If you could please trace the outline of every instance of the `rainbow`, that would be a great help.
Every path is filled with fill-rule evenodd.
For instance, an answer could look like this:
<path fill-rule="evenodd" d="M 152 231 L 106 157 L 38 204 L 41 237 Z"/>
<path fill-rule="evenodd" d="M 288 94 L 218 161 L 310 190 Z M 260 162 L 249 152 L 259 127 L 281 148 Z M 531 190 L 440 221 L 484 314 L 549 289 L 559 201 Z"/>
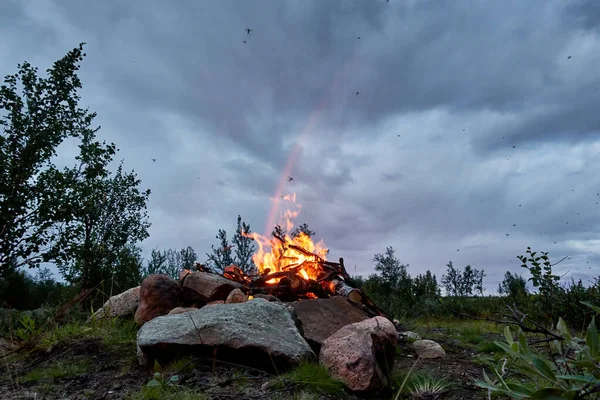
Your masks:
<path fill-rule="evenodd" d="M 269 237 L 278 219 L 278 214 L 280 213 L 281 199 L 288 183 L 288 177 L 293 175 L 293 171 L 303 144 L 305 143 L 312 132 L 319 119 L 321 113 L 325 108 L 336 91 L 342 78 L 346 76 L 346 72 L 356 59 L 356 51 L 355 56 L 346 64 L 345 68 L 334 77 L 331 84 L 319 103 L 315 108 L 310 115 L 306 125 L 299 135 L 292 149 L 276 186 L 274 195 L 271 199 L 272 203 L 268 216 L 264 232 L 264 237 Z"/>

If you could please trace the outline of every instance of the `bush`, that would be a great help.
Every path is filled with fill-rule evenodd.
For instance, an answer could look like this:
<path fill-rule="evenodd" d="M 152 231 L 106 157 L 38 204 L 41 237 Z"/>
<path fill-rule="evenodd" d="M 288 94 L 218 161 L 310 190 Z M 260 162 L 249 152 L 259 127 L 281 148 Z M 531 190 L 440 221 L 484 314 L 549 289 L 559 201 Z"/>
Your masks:
<path fill-rule="evenodd" d="M 505 327 L 505 336 L 507 343 L 494 342 L 505 351 L 512 363 L 510 366 L 536 383 L 534 390 L 527 385 L 511 382 L 505 380 L 505 373 L 493 368 L 495 378 L 494 382 L 484 371 L 484 381 L 477 381 L 478 386 L 485 388 L 492 392 L 498 392 L 519 399 L 600 399 L 600 341 L 594 316 L 587 327 L 585 339 L 573 336 L 564 320 L 560 318 L 548 341 L 551 346 L 552 361 L 532 350 L 523 331 L 519 329 L 517 342 L 513 337 L 509 327 Z M 593 311 L 600 314 L 600 307 L 595 307 L 587 303 L 583 303 Z"/>
<path fill-rule="evenodd" d="M 36 276 L 32 276 L 25 271 L 21 270 L 13 271 L 7 274 L 6 278 L 0 282 L 0 306 L 4 308 L 11 308 L 21 310 L 31 310 L 39 308 L 45 305 L 53 305 L 57 304 L 63 299 L 66 289 L 64 285 L 53 280 L 51 272 L 47 269 L 41 269 Z"/>
<path fill-rule="evenodd" d="M 577 283 L 573 279 L 570 285 L 559 285 L 560 277 L 552 272 L 552 266 L 557 264 L 551 264 L 547 252 L 542 252 L 539 256 L 528 247 L 526 252 L 527 256 L 517 256 L 522 263 L 521 267 L 529 270 L 532 276 L 529 280 L 539 290 L 539 294 L 533 295 L 529 298 L 526 309 L 529 315 L 538 320 L 552 325 L 561 315 L 567 324 L 575 329 L 583 330 L 593 316 L 593 311 L 583 306 L 582 301 L 588 301 L 600 305 L 600 280 L 596 279 L 593 285 L 586 288 L 580 279 Z"/>

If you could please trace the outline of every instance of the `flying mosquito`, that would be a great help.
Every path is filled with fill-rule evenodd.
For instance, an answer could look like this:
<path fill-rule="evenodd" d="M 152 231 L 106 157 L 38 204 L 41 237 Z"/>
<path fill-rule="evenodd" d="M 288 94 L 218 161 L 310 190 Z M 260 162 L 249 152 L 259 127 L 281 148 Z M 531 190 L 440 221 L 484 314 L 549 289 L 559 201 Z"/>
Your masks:
<path fill-rule="evenodd" d="M 248 28 L 246 29 L 245 30 L 248 36 L 249 35 L 250 35 L 252 31 L 252 29 Z"/>
<path fill-rule="evenodd" d="M 290 176 L 288 176 L 288 182 L 290 182 L 294 180 L 294 178 Z"/>

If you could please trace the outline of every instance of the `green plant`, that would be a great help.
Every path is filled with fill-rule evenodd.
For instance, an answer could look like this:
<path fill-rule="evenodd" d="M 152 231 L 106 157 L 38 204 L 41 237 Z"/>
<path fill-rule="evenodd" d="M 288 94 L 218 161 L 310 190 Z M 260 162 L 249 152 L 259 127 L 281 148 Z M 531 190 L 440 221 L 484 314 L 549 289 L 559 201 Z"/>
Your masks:
<path fill-rule="evenodd" d="M 307 362 L 303 362 L 292 370 L 281 375 L 270 383 L 270 386 L 277 388 L 283 388 L 287 385 L 306 391 L 324 395 L 339 396 L 343 395 L 344 391 L 344 385 L 330 376 L 325 366 L 319 364 Z"/>
<path fill-rule="evenodd" d="M 581 280 L 576 282 L 572 280 L 569 284 L 561 285 L 559 276 L 552 271 L 552 267 L 562 261 L 551 263 L 547 252 L 543 252 L 539 255 L 528 247 L 525 256 L 516 257 L 522 262 L 521 267 L 528 269 L 531 274 L 530 280 L 540 293 L 531 295 L 527 300 L 527 314 L 545 324 L 552 325 L 557 321 L 558 317 L 562 317 L 568 325 L 575 329 L 583 331 L 588 324 L 593 315 L 593 311 L 583 306 L 581 301 L 589 301 L 596 302 L 600 301 L 600 281 L 596 280 L 593 285 L 586 287 Z M 525 301 L 521 301 L 521 305 L 525 305 Z"/>
<path fill-rule="evenodd" d="M 420 360 L 420 357 L 418 357 L 413 364 L 408 372 L 404 378 L 401 382 L 400 386 L 396 393 L 396 395 L 393 400 L 397 400 L 401 397 L 399 396 L 404 393 L 407 386 L 407 383 L 412 375 L 412 373 L 414 369 Z"/>
<path fill-rule="evenodd" d="M 84 326 L 80 321 L 74 321 L 61 325 L 57 324 L 54 324 L 42 334 L 37 347 L 45 350 L 63 341 L 81 338 L 89 335 L 93 333 L 93 328 Z"/>
<path fill-rule="evenodd" d="M 421 373 L 419 374 L 415 374 L 409 382 L 406 388 L 406 393 L 414 399 L 436 399 L 450 389 L 451 383 L 444 378 L 440 378 L 436 377 L 432 374 L 426 373 L 427 374 Z"/>
<path fill-rule="evenodd" d="M 87 373 L 88 372 L 93 369 L 92 364 L 87 360 L 81 360 L 73 362 L 57 362 L 45 367 L 32 370 L 23 377 L 23 382 L 37 382 L 43 380 L 53 380 L 67 377 L 71 377 Z"/>
<path fill-rule="evenodd" d="M 38 329 L 36 327 L 36 323 L 35 319 L 30 316 L 24 313 L 19 320 L 21 326 L 15 330 L 15 333 L 22 341 L 27 342 L 34 336 L 38 333 Z"/>
<path fill-rule="evenodd" d="M 129 400 L 207 400 L 209 397 L 194 389 L 182 387 L 168 386 L 145 386 L 138 391 L 130 394 L 124 397 Z"/>
<path fill-rule="evenodd" d="M 568 399 L 572 400 L 600 398 L 600 343 L 594 316 L 587 328 L 585 339 L 572 336 L 564 320 L 560 318 L 551 337 L 547 339 L 537 340 L 549 344 L 554 357 L 550 360 L 531 349 L 523 331 L 519 328 L 517 341 L 515 341 L 509 327 L 505 328 L 506 343 L 496 342 L 506 353 L 516 369 L 532 379 L 537 379 L 536 389 L 533 390 L 523 384 L 511 383 L 504 379 L 505 371 L 499 372 L 494 366 L 493 371 L 496 378 L 494 382 L 484 371 L 484 381 L 477 381 L 477 385 L 491 392 L 499 392 L 517 399 Z M 590 304 L 585 304 L 598 313 L 600 308 Z"/>

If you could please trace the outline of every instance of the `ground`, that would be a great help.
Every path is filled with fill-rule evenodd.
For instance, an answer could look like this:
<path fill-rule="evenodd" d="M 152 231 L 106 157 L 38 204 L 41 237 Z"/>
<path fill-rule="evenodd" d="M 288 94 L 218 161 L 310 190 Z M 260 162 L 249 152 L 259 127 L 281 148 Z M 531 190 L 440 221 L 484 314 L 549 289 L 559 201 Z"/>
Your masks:
<path fill-rule="evenodd" d="M 25 348 L 6 355 L 11 350 L 8 345 L 0 346 L 4 354 L 0 367 L 0 398 L 5 399 L 190 399 L 282 399 L 359 398 L 345 393 L 315 366 L 309 365 L 282 376 L 271 375 L 239 366 L 223 365 L 191 360 L 182 360 L 169 366 L 157 367 L 158 380 L 152 381 L 155 372 L 139 366 L 136 358 L 135 339 L 136 326 L 130 321 L 115 321 L 110 326 L 91 328 L 75 322 L 25 337 Z M 413 394 L 407 392 L 400 398 L 478 399 L 487 399 L 487 393 L 475 385 L 474 380 L 482 378 L 482 368 L 488 368 L 502 357 L 495 353 L 494 340 L 502 340 L 499 327 L 489 323 L 453 320 L 441 321 L 418 321 L 413 330 L 425 338 L 434 340 L 441 344 L 448 355 L 442 359 L 420 360 L 407 381 L 406 388 L 412 388 Z M 395 384 L 398 388 L 416 360 L 411 343 L 407 341 L 399 344 L 393 372 Z M 427 396 L 423 391 L 423 382 L 441 384 L 439 396 Z M 377 398 L 392 399 L 395 393 L 387 393 Z M 413 392 L 421 386 L 420 396 Z"/>

